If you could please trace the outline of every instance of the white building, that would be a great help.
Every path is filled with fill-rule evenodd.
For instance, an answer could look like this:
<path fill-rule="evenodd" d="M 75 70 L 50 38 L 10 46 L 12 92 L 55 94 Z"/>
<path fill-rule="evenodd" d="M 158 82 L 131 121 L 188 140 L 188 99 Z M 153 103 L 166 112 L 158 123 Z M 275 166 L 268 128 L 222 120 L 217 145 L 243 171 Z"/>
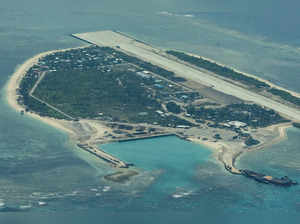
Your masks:
<path fill-rule="evenodd" d="M 248 124 L 238 121 L 231 121 L 226 124 L 230 125 L 231 127 L 234 126 L 236 128 L 240 128 L 248 126 L 246 125 Z"/>

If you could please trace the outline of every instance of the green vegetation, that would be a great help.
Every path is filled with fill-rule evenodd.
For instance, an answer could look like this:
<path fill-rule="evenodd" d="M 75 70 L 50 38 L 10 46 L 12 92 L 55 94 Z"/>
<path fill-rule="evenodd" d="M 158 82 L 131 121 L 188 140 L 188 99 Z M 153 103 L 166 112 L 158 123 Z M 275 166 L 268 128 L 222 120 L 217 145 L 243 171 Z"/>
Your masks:
<path fill-rule="evenodd" d="M 43 116 L 55 117 L 59 119 L 66 119 L 68 120 L 69 118 L 58 112 L 50 108 L 44 104 L 40 102 L 29 96 L 29 92 L 33 87 L 38 78 L 37 74 L 33 71 L 38 67 L 35 66 L 30 69 L 29 70 L 27 74 L 30 74 L 24 77 L 20 83 L 20 87 L 18 91 L 20 95 L 19 94 L 18 101 L 19 103 L 25 105 L 26 111 L 34 111 L 40 115 Z"/>
<path fill-rule="evenodd" d="M 247 146 L 251 146 L 256 145 L 260 143 L 260 141 L 259 141 L 255 139 L 254 140 L 251 136 L 249 137 L 245 140 L 245 143 Z"/>
<path fill-rule="evenodd" d="M 184 53 L 176 51 L 170 50 L 167 53 L 176 57 L 179 59 L 187 62 L 197 66 L 198 67 L 203 68 L 216 74 L 233 80 L 238 81 L 247 85 L 249 85 L 253 86 L 257 88 L 263 88 L 270 87 L 267 83 L 263 82 L 251 77 L 245 75 L 230 68 L 222 66 L 204 59 L 188 55 Z"/>
<path fill-rule="evenodd" d="M 93 70 L 89 71 L 72 71 L 64 72 L 58 71 L 47 74 L 44 79 L 39 85 L 35 92 L 35 96 L 43 100 L 74 117 L 89 118 L 99 117 L 99 114 L 108 115 L 115 119 L 130 120 L 131 115 L 144 111 L 150 112 L 161 109 L 161 105 L 155 100 L 149 97 L 150 92 L 146 91 L 140 84 L 139 77 L 132 72 L 128 71 L 114 71 L 103 73 Z"/>
<path fill-rule="evenodd" d="M 120 51 L 117 51 L 113 49 L 108 47 L 105 47 L 102 49 L 109 53 L 114 55 L 119 58 L 129 63 L 135 64 L 141 68 L 146 70 L 164 77 L 173 81 L 180 82 L 182 82 L 187 81 L 184 78 L 180 77 L 175 77 L 175 76 L 174 72 L 169 71 L 165 69 L 142 60 L 136 57 L 128 55 Z"/>
<path fill-rule="evenodd" d="M 89 118 L 107 121 L 154 124 L 168 127 L 187 126 L 193 127 L 196 125 L 175 115 L 183 111 L 178 102 L 183 102 L 190 105 L 194 100 L 204 98 L 197 92 L 185 91 L 182 87 L 156 75 L 159 75 L 171 80 L 183 81 L 174 76 L 174 73 L 111 48 L 91 46 L 90 47 L 51 54 L 41 59 L 37 65 L 33 66 L 22 80 L 19 91 L 20 95 L 18 101 L 25 106 L 27 110 L 32 110 L 43 116 L 67 119 L 64 115 L 29 96 L 29 93 L 38 79 L 46 71 L 45 76 L 34 91 L 33 95 L 42 101 L 51 105 L 76 119 Z M 223 107 L 205 107 L 208 102 L 198 106 L 189 105 L 185 108 L 187 113 L 198 123 L 204 123 L 208 121 L 213 121 L 212 125 L 233 120 L 243 122 L 253 127 L 262 127 L 285 121 L 280 115 L 271 110 L 266 109 L 254 104 L 233 104 Z M 165 104 L 168 112 L 165 111 L 161 104 Z M 225 69 L 224 74 L 230 72 Z"/>
<path fill-rule="evenodd" d="M 187 108 L 187 113 L 191 114 L 194 119 L 197 119 L 213 121 L 216 123 L 225 123 L 229 121 L 238 121 L 243 122 L 250 126 L 255 127 L 265 127 L 269 125 L 288 121 L 283 118 L 277 113 L 273 110 L 266 109 L 258 105 L 254 104 L 246 104 L 240 103 L 242 104 L 233 104 L 218 108 L 208 108 L 200 106 L 201 107 L 189 106 Z"/>
<path fill-rule="evenodd" d="M 177 114 L 181 113 L 181 107 L 174 102 L 168 102 L 166 105 L 167 110 L 170 112 Z"/>
<path fill-rule="evenodd" d="M 300 128 L 300 123 L 294 122 L 292 123 L 294 127 L 299 128 Z"/>
<path fill-rule="evenodd" d="M 78 118 L 96 118 L 111 121 L 119 121 L 135 123 L 144 123 L 157 124 L 163 126 L 175 127 L 178 125 L 193 125 L 189 122 L 172 115 L 165 115 L 156 111 L 162 111 L 161 104 L 150 89 L 140 84 L 143 82 L 143 78 L 126 69 L 118 67 L 113 69 L 109 72 L 104 73 L 96 70 L 84 71 L 57 71 L 47 74 L 35 91 L 35 96 L 63 111 L 73 117 Z"/>
<path fill-rule="evenodd" d="M 274 88 L 272 88 L 267 91 L 271 93 L 274 95 L 280 96 L 281 98 L 298 106 L 300 106 L 300 98 L 299 98 L 295 96 L 294 96 L 288 92 L 286 92 L 286 91 Z"/>
<path fill-rule="evenodd" d="M 108 121 L 141 122 L 173 127 L 180 125 L 192 124 L 185 120 L 172 115 L 167 115 L 163 110 L 161 104 L 177 91 L 182 91 L 182 87 L 170 83 L 152 74 L 153 73 L 160 75 L 173 80 L 182 81 L 185 80 L 176 78 L 173 73 L 164 69 L 123 53 L 107 47 L 90 46 L 86 48 L 74 49 L 68 51 L 51 54 L 39 60 L 39 63 L 31 68 L 23 79 L 21 83 L 19 91 L 20 95 L 18 101 L 25 106 L 26 110 L 31 110 L 43 116 L 47 116 L 66 119 L 66 117 L 58 112 L 50 108 L 44 103 L 39 102 L 29 95 L 29 93 L 41 75 L 46 72 L 44 79 L 40 82 L 33 95 L 41 100 L 53 106 L 76 119 L 83 118 L 88 118 L 99 119 Z"/>
<path fill-rule="evenodd" d="M 217 135 L 216 133 L 213 137 L 217 140 L 221 140 L 222 139 L 221 135 L 217 133 Z"/>
<path fill-rule="evenodd" d="M 271 88 L 270 85 L 255 78 L 247 76 L 230 68 L 223 66 L 217 64 L 208 60 L 206 60 L 202 58 L 195 57 L 181 52 L 170 50 L 167 53 L 176 57 L 181 60 L 185 61 L 194 65 L 198 67 L 203 68 L 216 74 L 233 80 L 238 81 L 244 84 L 258 88 L 266 88 L 268 92 L 272 93 L 274 95 L 278 96 L 283 99 L 298 106 L 300 106 L 300 98 L 294 96 L 288 92 L 286 91 L 275 88 Z"/>

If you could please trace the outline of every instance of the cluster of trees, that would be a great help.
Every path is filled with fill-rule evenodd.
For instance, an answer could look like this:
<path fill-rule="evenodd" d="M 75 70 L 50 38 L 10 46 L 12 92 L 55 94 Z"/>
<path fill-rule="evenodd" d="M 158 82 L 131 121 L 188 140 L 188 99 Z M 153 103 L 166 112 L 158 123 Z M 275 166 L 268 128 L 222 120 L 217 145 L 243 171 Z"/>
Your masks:
<path fill-rule="evenodd" d="M 87 118 L 97 118 L 101 112 L 103 118 L 109 116 L 114 121 L 123 121 L 133 123 L 147 123 L 151 124 L 155 123 L 162 126 L 175 127 L 179 125 L 184 125 L 193 126 L 193 124 L 183 119 L 176 117 L 175 115 L 163 116 L 155 112 L 162 109 L 161 104 L 156 97 L 152 96 L 151 92 L 146 88 L 140 85 L 144 80 L 133 72 L 118 69 L 110 72 L 102 73 L 96 70 L 84 71 L 57 71 L 47 74 L 39 85 L 35 92 L 36 96 L 70 115 L 74 117 Z M 169 103 L 169 108 L 176 113 L 180 111 L 180 106 L 174 103 Z M 34 107 L 38 111 L 44 110 L 42 108 Z M 140 115 L 141 112 L 146 112 L 145 115 Z"/>
<path fill-rule="evenodd" d="M 165 69 L 142 60 L 136 57 L 128 55 L 122 52 L 114 50 L 114 49 L 107 47 L 106 47 L 102 49 L 104 49 L 108 52 L 115 55 L 116 57 L 120 58 L 125 61 L 136 65 L 140 67 L 145 70 L 147 70 L 156 74 L 177 82 L 183 82 L 187 80 L 181 77 L 175 77 L 175 76 L 174 72 L 169 71 Z"/>
<path fill-rule="evenodd" d="M 32 66 L 27 72 L 25 76 L 22 80 L 20 84 L 19 90 L 18 90 L 20 94 L 24 97 L 25 97 L 29 94 L 30 90 L 31 90 L 38 79 L 38 75 L 33 69 L 33 67 Z"/>
<path fill-rule="evenodd" d="M 88 71 L 57 71 L 46 75 L 34 94 L 41 99 L 69 114 L 74 117 L 89 118 L 99 117 L 99 113 L 110 116 L 119 120 L 126 120 L 133 114 L 143 111 L 153 111 L 161 109 L 161 104 L 151 97 L 150 92 L 140 85 L 141 81 L 135 73 L 128 71 L 113 71 L 104 73 L 94 70 Z"/>
<path fill-rule="evenodd" d="M 293 126 L 297 128 L 300 128 L 300 123 L 294 122 L 293 121 Z"/>
<path fill-rule="evenodd" d="M 271 86 L 264 82 L 252 77 L 247 76 L 230 68 L 223 66 L 217 64 L 207 60 L 200 58 L 188 55 L 182 52 L 175 51 L 171 50 L 167 51 L 167 53 L 176 57 L 181 60 L 188 62 L 199 67 L 203 68 L 216 74 L 233 80 L 238 81 L 247 85 L 249 85 L 253 86 L 257 88 L 266 88 L 268 92 L 273 93 L 271 94 L 279 96 L 283 99 L 296 105 L 300 106 L 300 98 L 294 96 L 288 92 L 275 88 L 271 88 Z"/>
<path fill-rule="evenodd" d="M 63 52 L 58 52 L 45 56 L 40 62 L 44 63 L 44 65 L 48 66 L 49 70 L 65 70 L 63 71 L 76 70 L 87 71 L 92 69 L 96 69 L 103 66 L 114 65 L 122 63 L 122 60 L 118 59 L 118 58 L 111 54 L 107 53 L 106 48 L 99 47 L 95 46 L 90 46 L 92 47 L 88 47 L 80 49 L 74 49 Z"/>
<path fill-rule="evenodd" d="M 218 75 L 234 80 L 239 81 L 245 84 L 254 86 L 257 88 L 263 88 L 270 87 L 267 83 L 263 82 L 251 77 L 245 75 L 241 73 L 227 67 L 223 66 L 217 64 L 204 59 L 188 55 L 184 53 L 176 51 L 170 50 L 166 52 L 176 57 L 181 60 L 185 61 L 202 68 L 215 73 Z"/>
<path fill-rule="evenodd" d="M 126 69 L 115 69 L 112 66 L 107 69 L 101 67 L 101 70 L 97 69 L 99 65 L 113 65 L 117 61 L 123 61 L 138 65 L 142 69 L 147 70 L 175 81 L 185 81 L 185 80 L 174 76 L 174 73 L 108 47 L 92 47 L 88 48 L 55 53 L 40 60 L 41 66 L 30 69 L 20 85 L 20 102 L 24 103 L 27 108 L 36 112 L 43 116 L 51 116 L 57 118 L 65 118 L 63 115 L 48 107 L 42 103 L 29 96 L 29 92 L 32 88 L 38 79 L 38 72 L 46 67 L 53 72 L 48 72 L 33 94 L 40 99 L 52 105 L 73 117 L 78 118 L 93 118 L 100 117 L 114 121 L 125 121 L 132 122 L 139 121 L 149 123 L 157 123 L 164 126 L 191 125 L 188 121 L 179 118 L 175 116 L 161 116 L 154 112 L 162 109 L 160 101 L 149 89 L 144 87 L 141 83 L 153 85 L 154 80 L 146 80 L 132 72 Z M 141 112 L 147 112 L 148 116 L 142 116 L 138 114 Z M 178 107 L 170 109 L 179 114 Z M 168 105 L 172 108 L 172 104 Z"/>
<path fill-rule="evenodd" d="M 54 117 L 60 119 L 68 119 L 68 118 L 54 110 L 50 108 L 44 104 L 36 100 L 30 96 L 29 97 L 29 93 L 38 79 L 38 73 L 36 73 L 34 69 L 38 68 L 36 67 L 38 66 L 34 66 L 28 70 L 26 75 L 22 80 L 18 91 L 20 95 L 18 99 L 18 102 L 24 105 L 27 111 L 31 110 L 37 112 L 39 115 L 44 116 Z"/>
<path fill-rule="evenodd" d="M 250 126 L 255 127 L 265 127 L 274 124 L 288 121 L 283 118 L 277 113 L 273 110 L 269 110 L 255 104 L 246 104 L 242 103 L 240 104 L 234 104 L 228 105 L 224 107 L 218 108 L 214 108 L 196 107 L 191 105 L 187 107 L 187 113 L 191 114 L 195 119 L 201 119 L 213 121 L 217 123 L 221 123 L 234 120 L 246 123 Z"/>
<path fill-rule="evenodd" d="M 251 137 L 249 137 L 245 140 L 245 144 L 248 146 L 251 146 L 259 144 L 260 142 L 261 141 L 257 140 L 250 136 Z"/>
<path fill-rule="evenodd" d="M 170 101 L 172 102 L 168 102 L 166 105 L 167 110 L 172 113 L 178 114 L 181 113 L 181 107 L 174 102 Z"/>
<path fill-rule="evenodd" d="M 300 106 L 300 98 L 299 98 L 295 96 L 294 96 L 288 92 L 286 92 L 286 91 L 275 88 L 272 88 L 267 91 L 271 93 L 273 93 L 271 94 L 279 96 L 283 99 L 296 105 Z"/>

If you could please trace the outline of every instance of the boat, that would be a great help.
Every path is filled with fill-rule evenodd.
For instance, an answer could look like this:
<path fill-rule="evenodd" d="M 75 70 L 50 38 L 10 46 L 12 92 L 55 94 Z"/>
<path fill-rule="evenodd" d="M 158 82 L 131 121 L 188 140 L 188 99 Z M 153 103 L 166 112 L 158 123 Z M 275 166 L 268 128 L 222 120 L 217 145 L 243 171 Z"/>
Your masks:
<path fill-rule="evenodd" d="M 297 182 L 292 180 L 286 176 L 279 178 L 274 177 L 259 173 L 249 170 L 241 170 L 241 174 L 245 176 L 253 179 L 259 182 L 267 184 L 271 184 L 283 186 L 290 186 L 299 184 Z"/>

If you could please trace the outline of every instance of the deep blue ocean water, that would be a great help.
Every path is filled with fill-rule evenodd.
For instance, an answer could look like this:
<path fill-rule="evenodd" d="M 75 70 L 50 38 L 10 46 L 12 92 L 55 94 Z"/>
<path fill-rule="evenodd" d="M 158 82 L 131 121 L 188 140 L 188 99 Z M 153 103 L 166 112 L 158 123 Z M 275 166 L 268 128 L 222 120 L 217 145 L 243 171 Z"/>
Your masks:
<path fill-rule="evenodd" d="M 300 4 L 296 1 L 249 1 L 188 0 L 140 1 L 100 0 L 79 1 L 63 0 L 43 1 L 33 0 L 23 1 L 11 0 L 0 3 L 0 84 L 2 88 L 0 96 L 0 202 L 11 208 L 10 212 L 0 212 L 0 223 L 18 224 L 29 223 L 148 223 L 194 223 L 198 222 L 221 223 L 276 223 L 300 221 L 300 187 L 284 188 L 260 184 L 245 178 L 228 174 L 206 149 L 200 146 L 174 138 L 163 138 L 109 145 L 104 147 L 127 161 L 136 163 L 142 173 L 129 183 L 121 185 L 105 182 L 103 176 L 114 171 L 111 168 L 92 156 L 75 148 L 64 133 L 32 119 L 20 115 L 7 106 L 3 89 L 9 77 L 18 65 L 34 54 L 48 50 L 83 45 L 79 41 L 71 38 L 68 34 L 106 29 L 118 29 L 159 47 L 181 49 L 205 56 L 273 81 L 283 86 L 300 92 L 300 75 L 299 26 L 300 16 L 297 10 Z M 265 150 L 244 154 L 237 163 L 239 167 L 250 168 L 273 175 L 288 175 L 300 182 L 300 153 L 299 142 L 300 130 L 290 129 L 288 133 L 288 139 L 279 144 Z M 32 208 L 23 212 L 12 210 L 29 204 Z M 47 201 L 48 206 L 42 207 L 37 205 L 38 201 Z"/>

